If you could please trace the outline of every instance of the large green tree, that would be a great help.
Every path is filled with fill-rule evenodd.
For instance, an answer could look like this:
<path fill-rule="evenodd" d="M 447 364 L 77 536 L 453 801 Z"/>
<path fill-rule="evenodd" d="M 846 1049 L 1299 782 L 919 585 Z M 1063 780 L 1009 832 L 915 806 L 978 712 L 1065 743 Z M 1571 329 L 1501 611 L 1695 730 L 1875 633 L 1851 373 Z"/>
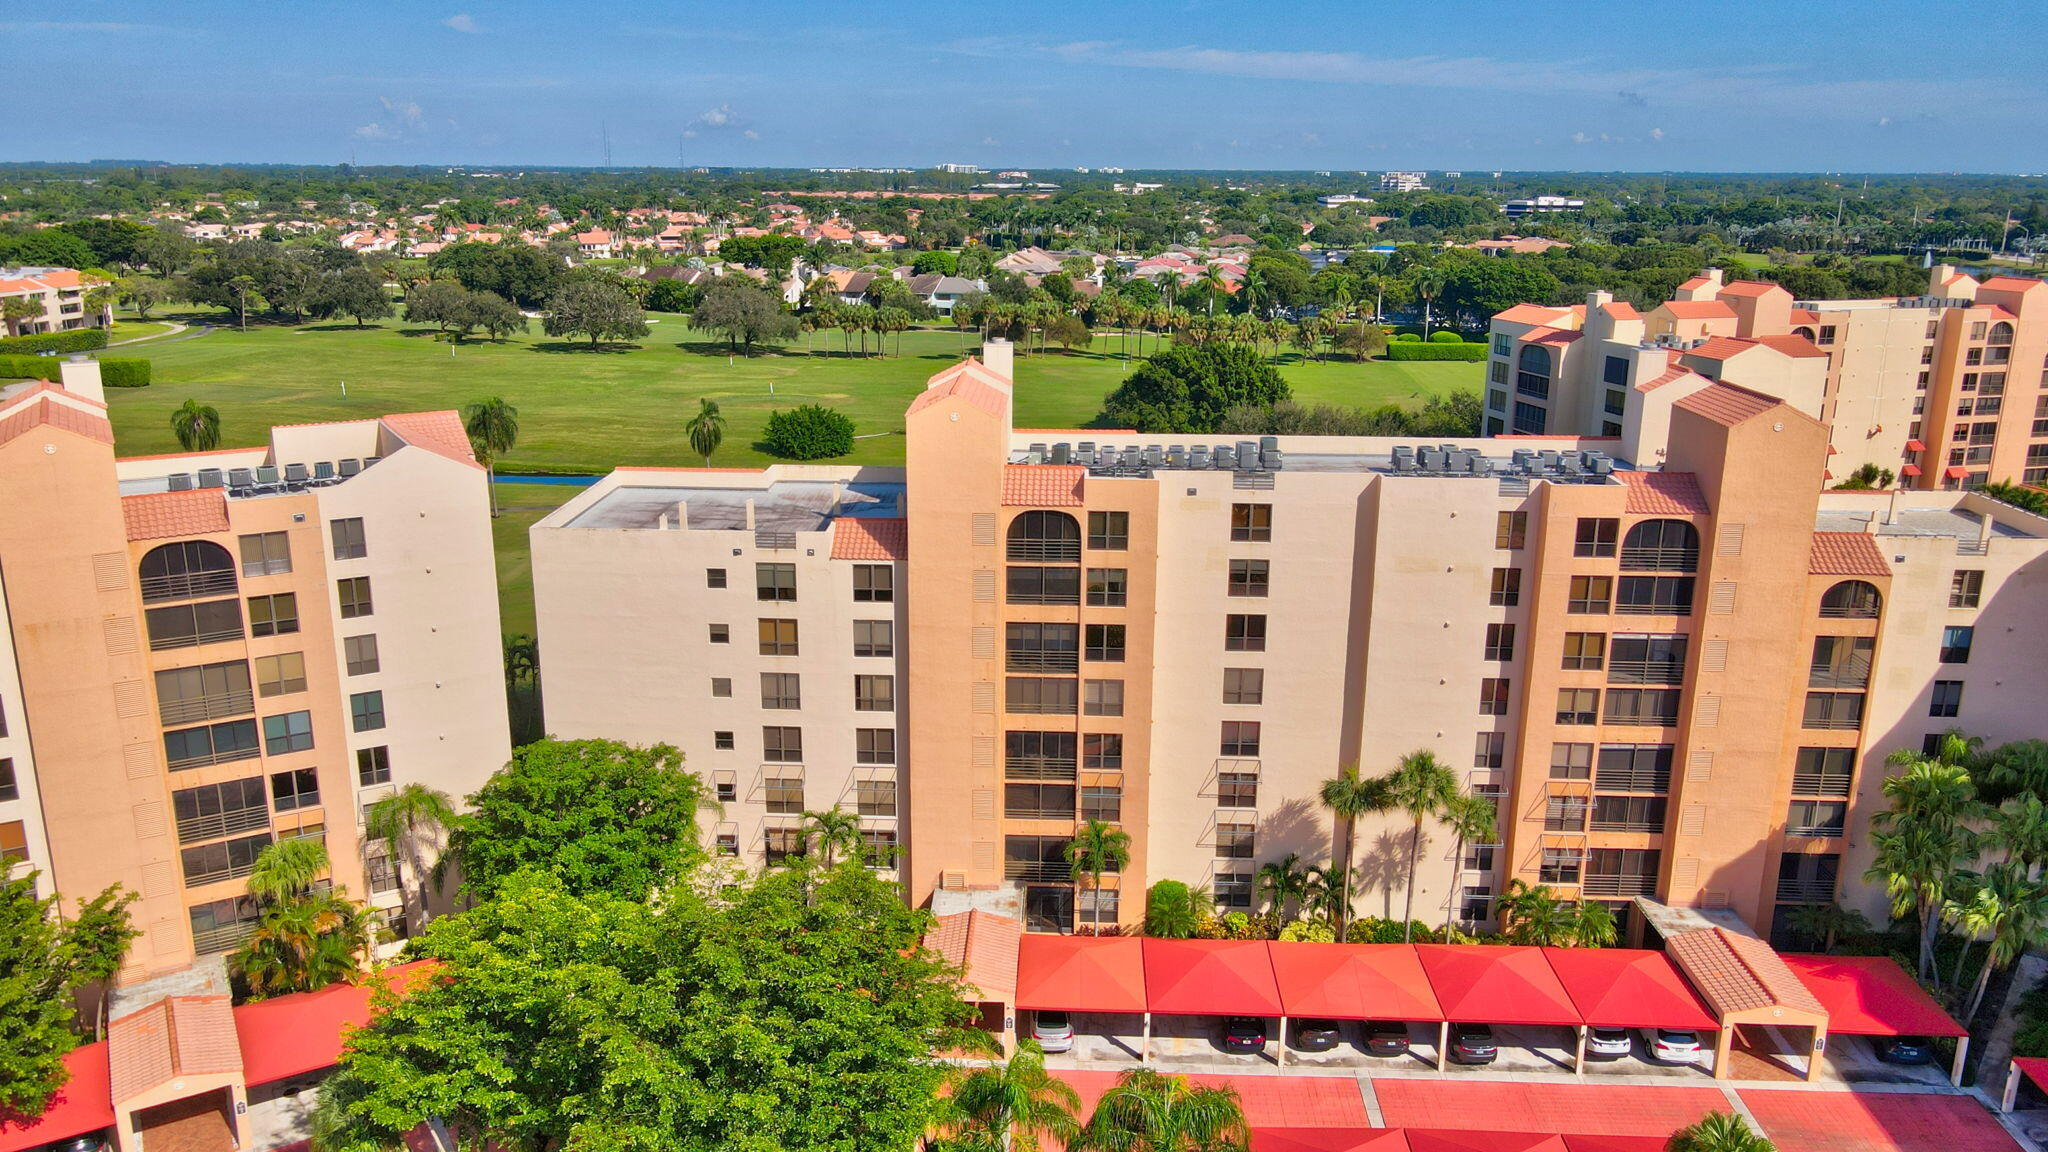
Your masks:
<path fill-rule="evenodd" d="M 593 348 L 605 340 L 625 341 L 647 336 L 650 330 L 643 311 L 631 292 L 618 284 L 595 278 L 579 278 L 565 281 L 548 299 L 542 330 L 551 337 L 587 335 Z"/>
<path fill-rule="evenodd" d="M 111 980 L 135 935 L 127 910 L 135 895 L 113 887 L 81 906 L 68 922 L 59 920 L 56 896 L 38 897 L 36 872 L 0 880 L 0 1038 L 0 1113 L 39 1114 L 68 1076 L 63 1059 L 80 1041 L 72 1029 L 75 1013 L 74 996 L 85 988 Z"/>
<path fill-rule="evenodd" d="M 340 1067 L 323 1088 L 314 1124 L 316 1145 L 329 1152 L 385 1152 L 429 1117 L 445 1121 L 462 1147 L 549 1152 L 567 1148 L 699 1152 L 902 1152 L 929 1129 L 948 1070 L 929 1054 L 960 1042 L 965 1013 L 952 972 L 918 944 L 931 921 L 864 868 L 777 870 L 709 897 L 680 889 L 651 904 L 595 890 L 579 898 L 554 878 L 528 872 L 503 883 L 497 899 L 431 925 L 414 948 L 441 963 L 441 978 L 421 985 L 351 1037 Z"/>
<path fill-rule="evenodd" d="M 730 278 L 720 280 L 709 287 L 691 317 L 692 328 L 721 334 L 728 340 L 729 352 L 751 355 L 754 344 L 790 339 L 796 332 L 795 319 L 784 311 L 778 298 L 768 291 L 742 279 Z"/>
<path fill-rule="evenodd" d="M 1099 421 L 1103 426 L 1161 433 L 1215 433 L 1221 428 L 1225 413 L 1237 405 L 1269 406 L 1290 397 L 1290 389 L 1274 368 L 1248 346 L 1206 342 L 1200 345 L 1177 345 L 1144 361 L 1107 399 Z"/>
<path fill-rule="evenodd" d="M 572 893 L 606 892 L 637 901 L 670 882 L 696 854 L 696 812 L 702 790 L 699 778 L 684 770 L 682 753 L 668 745 L 641 747 L 608 740 L 542 740 L 517 748 L 510 763 L 469 798 L 471 811 L 458 820 L 449 838 L 448 856 L 459 868 L 468 891 L 480 898 L 490 898 L 518 869 L 533 868 L 559 876 Z"/>

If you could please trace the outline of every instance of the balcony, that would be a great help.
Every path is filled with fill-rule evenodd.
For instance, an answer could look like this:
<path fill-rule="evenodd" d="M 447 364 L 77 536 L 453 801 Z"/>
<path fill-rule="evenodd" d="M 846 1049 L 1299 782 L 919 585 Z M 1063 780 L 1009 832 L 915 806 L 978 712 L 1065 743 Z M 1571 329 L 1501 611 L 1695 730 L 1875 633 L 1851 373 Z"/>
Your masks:
<path fill-rule="evenodd" d="M 1608 682 L 1618 684 L 1679 685 L 1683 682 L 1685 667 L 1683 661 L 1611 660 L 1608 667 Z"/>
<path fill-rule="evenodd" d="M 144 603 L 152 604 L 164 601 L 190 599 L 235 594 L 239 588 L 233 569 L 216 569 L 139 578 Z"/>
<path fill-rule="evenodd" d="M 1006 758 L 1005 771 L 1008 778 L 1017 780 L 1064 781 L 1074 781 L 1077 775 L 1077 760 L 1071 757 L 1019 756 Z"/>
<path fill-rule="evenodd" d="M 1811 797 L 1846 798 L 1851 794 L 1852 784 L 1851 777 L 1847 774 L 1795 771 L 1791 790 L 1795 796 Z"/>
<path fill-rule="evenodd" d="M 1005 860 L 1004 879 L 1044 883 L 1072 883 L 1073 877 L 1070 864 L 1060 861 Z"/>
<path fill-rule="evenodd" d="M 258 806 L 234 811 L 208 814 L 182 819 L 177 822 L 178 841 L 181 845 L 220 838 L 239 833 L 266 829 L 269 825 L 269 813 L 267 807 Z"/>
<path fill-rule="evenodd" d="M 1697 570 L 1699 553 L 1697 548 L 1649 546 L 1633 547 L 1624 546 L 1620 552 L 1620 567 L 1626 571 L 1656 571 L 1689 573 Z"/>
<path fill-rule="evenodd" d="M 240 690 L 221 694 L 183 700 L 164 700 L 159 703 L 160 723 L 167 726 L 246 714 L 254 711 L 252 691 Z"/>
<path fill-rule="evenodd" d="M 1006 555 L 1008 561 L 1026 563 L 1079 563 L 1081 548 L 1079 539 L 1034 540 L 1014 539 L 1007 542 Z"/>
<path fill-rule="evenodd" d="M 1011 649 L 1006 652 L 1006 671 L 1076 673 L 1079 668 L 1079 654 L 1076 650 Z"/>
<path fill-rule="evenodd" d="M 195 951 L 201 955 L 229 952 L 235 950 L 256 931 L 259 921 L 251 920 L 246 922 L 203 930 L 194 930 Z"/>
<path fill-rule="evenodd" d="M 1617 897 L 1654 896 L 1656 889 L 1656 879 L 1653 875 L 1603 874 L 1589 874 L 1584 877 L 1581 887 L 1582 895 Z"/>
<path fill-rule="evenodd" d="M 1835 883 L 1833 879 L 1801 879 L 1780 877 L 1776 887 L 1776 899 L 1787 902 L 1812 903 L 1826 903 L 1835 900 Z"/>

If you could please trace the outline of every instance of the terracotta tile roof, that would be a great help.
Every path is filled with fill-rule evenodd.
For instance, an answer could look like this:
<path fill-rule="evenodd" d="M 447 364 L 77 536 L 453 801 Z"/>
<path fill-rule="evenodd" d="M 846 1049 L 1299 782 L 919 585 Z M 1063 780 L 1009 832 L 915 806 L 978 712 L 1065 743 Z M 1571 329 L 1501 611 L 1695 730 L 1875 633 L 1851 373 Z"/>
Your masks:
<path fill-rule="evenodd" d="M 1733 297 L 1744 298 L 1760 297 L 1772 292 L 1787 292 L 1782 286 L 1771 282 L 1742 280 L 1732 282 L 1724 286 L 1717 294 L 1717 298 Z"/>
<path fill-rule="evenodd" d="M 1828 354 L 1804 337 L 1792 334 L 1775 334 L 1753 337 L 1754 341 L 1772 348 L 1788 356 L 1796 358 L 1825 358 Z"/>
<path fill-rule="evenodd" d="M 1649 392 L 1670 384 L 1687 380 L 1696 381 L 1702 384 L 1712 383 L 1709 379 L 1683 367 L 1673 365 L 1659 376 L 1639 383 L 1634 386 L 1636 391 Z"/>
<path fill-rule="evenodd" d="M 1631 320 L 1640 318 L 1641 314 L 1633 305 L 1623 301 L 1616 301 L 1602 306 L 1602 311 L 1612 319 L 1621 320 Z"/>
<path fill-rule="evenodd" d="M 459 414 L 452 409 L 429 412 L 389 414 L 381 418 L 384 427 L 409 445 L 423 448 L 447 458 L 479 468 Z"/>
<path fill-rule="evenodd" d="M 1721 1016 L 1777 1006 L 1823 1018 L 1827 1011 L 1807 987 L 1764 941 L 1716 927 L 1681 933 L 1667 941 L 1667 952 L 1710 1006 Z"/>
<path fill-rule="evenodd" d="M 1819 316 L 1816 312 L 1805 309 L 1792 309 L 1789 317 L 1793 324 L 1815 325 L 1819 323 Z"/>
<path fill-rule="evenodd" d="M 1676 319 L 1734 319 L 1736 314 L 1728 304 L 1719 300 L 1672 300 L 1658 306 Z"/>
<path fill-rule="evenodd" d="M 1082 483 L 1088 469 L 1080 465 L 1005 465 L 1002 506 L 1043 507 L 1076 507 L 1082 505 Z"/>
<path fill-rule="evenodd" d="M 965 984 L 986 1000 L 1012 1003 L 1016 995 L 1018 955 L 1023 925 L 1017 920 L 977 910 L 938 917 L 936 926 L 926 940 L 926 946 L 936 952 L 948 963 L 963 970 Z"/>
<path fill-rule="evenodd" d="M 1711 281 L 1703 276 L 1695 276 L 1677 285 L 1678 289 L 1685 290 L 1694 290 L 1710 285 Z"/>
<path fill-rule="evenodd" d="M 834 520 L 831 558 L 853 560 L 902 560 L 907 558 L 907 520 L 900 518 L 843 517 Z"/>
<path fill-rule="evenodd" d="M 1999 275 L 1984 280 L 1979 284 L 1980 289 L 1987 289 L 1995 291 L 2014 291 L 2025 292 L 2041 287 L 2045 281 L 2033 278 L 2004 275 Z"/>
<path fill-rule="evenodd" d="M 1715 337 L 1685 351 L 1687 356 L 1716 361 L 1723 361 L 1758 346 L 1754 341 L 1733 337 Z"/>
<path fill-rule="evenodd" d="M 1002 387 L 1000 379 L 977 360 L 971 358 L 933 376 L 928 382 L 927 388 L 912 401 L 905 414 L 914 414 L 947 398 L 958 397 L 994 415 L 1003 416 L 1009 407 L 1009 397 Z"/>
<path fill-rule="evenodd" d="M 1709 515 L 1710 509 L 1693 473 L 1628 471 L 1614 473 L 1628 488 L 1625 499 L 1625 511 L 1632 514 L 1665 515 Z"/>
<path fill-rule="evenodd" d="M 1892 572 L 1870 533 L 1852 532 L 1815 532 L 1812 539 L 1809 568 L 1810 574 L 1837 576 L 1889 576 Z"/>
<path fill-rule="evenodd" d="M 1526 303 L 1522 303 L 1496 314 L 1493 318 L 1502 321 L 1543 325 L 1548 325 L 1568 315 L 1568 309 Z"/>
<path fill-rule="evenodd" d="M 4 444 L 39 427 L 49 426 L 109 445 L 113 444 L 113 435 L 107 419 L 102 413 L 85 411 L 47 396 L 41 396 L 30 403 L 16 407 L 0 420 L 0 444 Z"/>
<path fill-rule="evenodd" d="M 1779 406 L 1782 402 L 1775 398 L 1743 388 L 1723 383 L 1717 383 L 1679 400 L 1675 406 L 1705 417 L 1725 426 L 1733 427 Z"/>
<path fill-rule="evenodd" d="M 109 1026 L 109 1061 L 111 1098 L 119 1105 L 172 1080 L 192 1076 L 241 1073 L 242 1063 L 229 996 L 170 996 L 113 1021 Z"/>
<path fill-rule="evenodd" d="M 222 533 L 230 530 L 224 490 L 216 488 L 126 496 L 121 501 L 128 540 L 135 541 Z"/>
<path fill-rule="evenodd" d="M 53 394 L 65 397 L 73 403 L 104 411 L 108 406 L 102 401 L 67 391 L 61 384 L 42 379 L 32 386 L 26 387 L 8 397 L 6 402 L 9 406 L 24 402 L 33 397 L 48 394 Z M 37 359 L 54 359 L 39 356 Z"/>
<path fill-rule="evenodd" d="M 1521 337 L 1525 342 L 1548 345 L 1561 345 L 1568 344 L 1581 338 L 1583 334 L 1581 331 L 1560 329 L 1547 326 L 1532 330 Z"/>

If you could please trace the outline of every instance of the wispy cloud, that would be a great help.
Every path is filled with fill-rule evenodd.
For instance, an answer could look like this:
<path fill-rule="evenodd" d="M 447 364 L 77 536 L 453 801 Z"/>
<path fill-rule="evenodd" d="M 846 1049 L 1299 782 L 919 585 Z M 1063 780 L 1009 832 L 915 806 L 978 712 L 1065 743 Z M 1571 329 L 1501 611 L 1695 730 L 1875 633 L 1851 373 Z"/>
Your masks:
<path fill-rule="evenodd" d="M 410 100 L 383 97 L 379 99 L 384 115 L 355 129 L 353 135 L 359 139 L 370 141 L 398 141 L 419 135 L 426 125 L 426 118 L 419 104 Z"/>
<path fill-rule="evenodd" d="M 481 30 L 474 18 L 469 13 L 459 13 L 450 16 L 441 21 L 442 25 L 456 32 L 467 34 L 478 34 Z"/>
<path fill-rule="evenodd" d="M 760 140 L 759 133 L 749 125 L 748 120 L 733 109 L 730 103 L 722 103 L 688 121 L 682 135 L 686 138 L 694 138 L 703 134 L 736 133 L 749 140 Z"/>

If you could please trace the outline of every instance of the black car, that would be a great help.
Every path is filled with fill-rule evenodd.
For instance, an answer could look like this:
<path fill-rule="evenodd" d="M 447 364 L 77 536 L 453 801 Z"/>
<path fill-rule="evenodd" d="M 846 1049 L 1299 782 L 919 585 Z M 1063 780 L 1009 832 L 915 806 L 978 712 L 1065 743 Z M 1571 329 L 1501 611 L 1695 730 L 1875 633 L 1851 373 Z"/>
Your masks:
<path fill-rule="evenodd" d="M 1223 1037 L 1223 1046 L 1226 1051 L 1234 1053 L 1258 1053 L 1263 1051 L 1266 1043 L 1266 1034 L 1263 1020 L 1249 1017 L 1232 1017 L 1226 1019 Z"/>
<path fill-rule="evenodd" d="M 1399 1056 L 1408 1053 L 1410 1044 L 1408 1028 L 1405 1023 L 1396 1021 L 1369 1021 L 1362 1027 L 1366 1038 L 1366 1049 L 1369 1054 L 1377 1056 Z"/>
<path fill-rule="evenodd" d="M 1879 1058 L 1885 1062 L 1902 1065 L 1926 1065 L 1934 1060 L 1934 1048 L 1929 1038 L 1920 1036 L 1902 1036 L 1879 1042 Z"/>
<path fill-rule="evenodd" d="M 1482 1024 L 1454 1024 L 1451 1029 L 1452 1039 L 1450 1055 L 1453 1061 L 1462 1064 L 1482 1065 L 1494 1062 L 1497 1056 L 1497 1047 L 1490 1027 Z"/>
<path fill-rule="evenodd" d="M 1324 1019 L 1303 1019 L 1294 1023 L 1294 1048 L 1304 1052 L 1321 1052 L 1333 1049 L 1341 1042 L 1341 1029 L 1336 1021 Z"/>

